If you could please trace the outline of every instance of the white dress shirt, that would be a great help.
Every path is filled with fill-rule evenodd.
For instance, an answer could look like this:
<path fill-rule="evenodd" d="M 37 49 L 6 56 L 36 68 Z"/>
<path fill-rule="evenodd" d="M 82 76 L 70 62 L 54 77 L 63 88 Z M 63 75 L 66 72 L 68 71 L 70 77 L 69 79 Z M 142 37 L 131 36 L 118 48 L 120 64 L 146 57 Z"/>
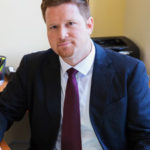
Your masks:
<path fill-rule="evenodd" d="M 79 94 L 80 110 L 81 128 L 81 136 L 82 146 L 82 150 L 102 150 L 102 148 L 98 140 L 91 124 L 90 118 L 89 115 L 89 103 L 90 99 L 91 83 L 92 76 L 93 66 L 95 55 L 95 48 L 93 43 L 91 40 L 92 46 L 92 48 L 90 54 L 83 60 L 80 63 L 73 67 L 74 68 L 79 71 L 78 72 L 76 75 L 76 77 L 78 85 Z M 54 150 L 61 150 L 61 130 L 62 126 L 63 110 L 65 95 L 66 87 L 68 76 L 66 71 L 72 67 L 69 64 L 65 63 L 61 57 L 59 57 L 61 66 L 61 122 L 59 131 L 56 143 Z"/>

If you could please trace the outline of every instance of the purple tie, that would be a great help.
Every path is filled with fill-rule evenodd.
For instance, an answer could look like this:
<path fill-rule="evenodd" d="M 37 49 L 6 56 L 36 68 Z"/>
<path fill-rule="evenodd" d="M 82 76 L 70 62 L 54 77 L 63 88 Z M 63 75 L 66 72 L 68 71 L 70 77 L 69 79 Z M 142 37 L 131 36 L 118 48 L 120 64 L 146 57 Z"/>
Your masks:
<path fill-rule="evenodd" d="M 62 129 L 61 146 L 61 150 L 82 150 L 81 143 L 81 138 L 80 121 L 80 117 L 79 102 L 79 98 L 78 87 L 77 83 L 76 78 L 75 76 L 78 71 L 72 68 L 67 71 L 68 75 L 68 80 L 66 90 L 65 100 L 64 105 L 63 116 Z"/>

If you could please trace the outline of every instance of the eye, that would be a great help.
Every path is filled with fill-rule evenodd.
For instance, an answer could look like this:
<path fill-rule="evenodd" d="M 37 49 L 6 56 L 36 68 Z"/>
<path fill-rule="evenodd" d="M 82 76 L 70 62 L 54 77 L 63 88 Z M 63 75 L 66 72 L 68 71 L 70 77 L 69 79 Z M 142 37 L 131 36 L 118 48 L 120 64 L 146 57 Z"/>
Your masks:
<path fill-rule="evenodd" d="M 69 26 L 73 26 L 75 23 L 71 21 L 69 22 L 68 23 Z"/>
<path fill-rule="evenodd" d="M 57 26 L 55 25 L 52 26 L 51 25 L 49 29 L 54 30 L 52 29 L 57 29 Z"/>

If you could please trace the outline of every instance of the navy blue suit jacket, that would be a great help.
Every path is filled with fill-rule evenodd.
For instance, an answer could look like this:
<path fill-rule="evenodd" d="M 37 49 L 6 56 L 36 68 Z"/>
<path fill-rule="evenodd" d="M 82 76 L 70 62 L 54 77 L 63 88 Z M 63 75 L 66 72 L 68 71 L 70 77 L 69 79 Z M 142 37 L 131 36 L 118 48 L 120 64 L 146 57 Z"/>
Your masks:
<path fill-rule="evenodd" d="M 150 90 L 148 86 L 148 78 L 144 64 L 140 61 L 130 57 L 126 56 L 101 48 L 99 45 L 95 44 L 96 50 L 92 80 L 90 100 L 90 119 L 97 137 L 101 145 L 104 150 L 150 150 Z M 29 114 L 31 130 L 31 144 L 30 150 L 52 150 L 55 145 L 60 125 L 61 109 L 61 99 L 60 64 L 58 56 L 50 49 L 48 50 L 35 53 L 24 56 L 14 78 L 9 83 L 7 87 L 1 95 L 0 98 L 0 141 L 2 138 L 5 130 L 9 128 L 13 122 L 22 118 L 27 109 L 29 110 Z"/>

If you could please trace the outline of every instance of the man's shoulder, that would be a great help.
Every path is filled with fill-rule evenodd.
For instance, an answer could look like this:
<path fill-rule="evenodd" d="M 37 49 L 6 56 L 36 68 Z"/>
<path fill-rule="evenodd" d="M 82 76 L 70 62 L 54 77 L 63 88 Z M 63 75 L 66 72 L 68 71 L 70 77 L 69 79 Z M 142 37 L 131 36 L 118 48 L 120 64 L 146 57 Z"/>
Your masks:
<path fill-rule="evenodd" d="M 146 70 L 145 65 L 143 62 L 143 61 L 140 60 L 130 56 L 122 54 L 120 54 L 117 52 L 115 52 L 112 50 L 107 49 L 103 48 L 100 46 L 96 44 L 96 51 L 98 52 L 96 52 L 98 56 L 96 56 L 96 62 L 100 62 L 99 64 L 103 64 L 104 68 L 106 65 L 110 67 L 107 67 L 107 70 L 109 68 L 111 68 L 111 70 L 120 76 L 124 76 L 128 75 L 127 76 L 134 73 L 135 72 L 139 71 Z M 96 64 L 97 70 L 101 65 L 97 66 Z M 104 62 L 101 62 L 102 60 Z"/>
<path fill-rule="evenodd" d="M 34 52 L 24 55 L 24 57 L 29 59 L 36 60 L 42 59 L 43 57 L 47 57 L 51 55 L 57 55 L 52 51 L 51 47 L 50 49 L 44 50 L 42 50 Z"/>
<path fill-rule="evenodd" d="M 59 57 L 54 53 L 52 49 L 46 49 L 48 50 L 44 50 L 31 53 L 27 54 L 23 56 L 22 61 L 29 62 L 31 64 L 37 64 L 46 62 L 51 61 L 53 61 Z"/>
<path fill-rule="evenodd" d="M 31 53 L 24 55 L 21 61 L 19 66 L 22 68 L 22 67 L 32 71 L 35 70 L 40 69 L 38 68 L 43 68 L 45 65 L 45 67 L 49 66 L 53 66 L 55 63 L 57 67 L 57 63 L 58 65 L 59 63 L 58 55 L 55 54 L 52 49 L 48 49 L 48 50 L 39 51 Z"/>
<path fill-rule="evenodd" d="M 97 51 L 101 51 L 96 53 L 100 53 L 97 55 L 104 55 L 105 57 L 105 59 L 107 59 L 114 65 L 118 67 L 120 66 L 121 67 L 125 66 L 130 67 L 142 62 L 142 61 L 138 59 L 128 55 L 121 54 L 118 52 L 116 52 L 110 49 L 104 48 L 97 44 L 95 44 L 95 46 L 97 50 Z"/>

